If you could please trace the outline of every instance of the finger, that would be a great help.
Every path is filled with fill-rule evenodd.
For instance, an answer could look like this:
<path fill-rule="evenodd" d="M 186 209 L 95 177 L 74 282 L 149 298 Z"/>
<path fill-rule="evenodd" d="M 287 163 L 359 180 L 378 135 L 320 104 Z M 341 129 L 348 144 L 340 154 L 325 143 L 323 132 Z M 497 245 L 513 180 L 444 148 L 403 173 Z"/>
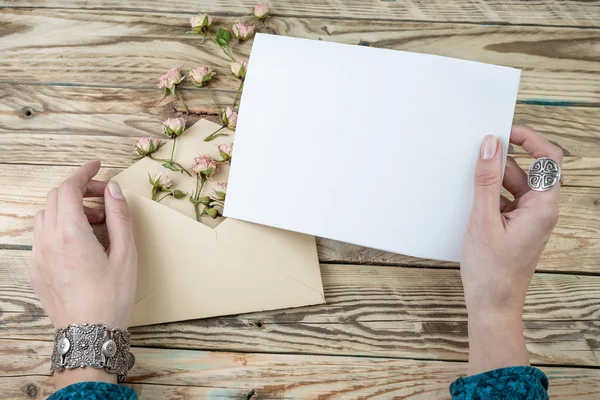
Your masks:
<path fill-rule="evenodd" d="M 488 135 L 484 139 L 481 145 L 479 156 L 475 171 L 474 201 L 472 212 L 476 217 L 487 220 L 496 218 L 499 219 L 500 213 L 500 200 L 502 176 L 502 149 L 498 138 L 492 135 Z"/>
<path fill-rule="evenodd" d="M 46 199 L 46 204 L 44 214 L 44 225 L 46 229 L 53 229 L 56 225 L 57 216 L 58 210 L 58 189 L 53 187 L 48 193 Z"/>
<path fill-rule="evenodd" d="M 500 201 L 500 211 L 502 212 L 511 204 L 511 200 L 502 195 L 501 194 Z"/>
<path fill-rule="evenodd" d="M 84 190 L 83 197 L 103 197 L 104 195 L 104 191 L 107 183 L 102 181 L 94 180 L 90 180 L 86 186 Z"/>
<path fill-rule="evenodd" d="M 39 210 L 34 216 L 34 224 L 33 231 L 34 241 L 34 245 L 39 244 L 43 234 L 44 228 L 44 223 L 45 211 L 43 210 Z"/>
<path fill-rule="evenodd" d="M 124 197 L 120 187 L 116 181 L 109 182 L 105 191 L 105 205 L 106 221 L 110 243 L 110 250 L 109 259 L 126 260 L 130 257 L 135 256 L 135 244 L 134 244 L 132 223 L 130 210 Z"/>
<path fill-rule="evenodd" d="M 58 219 L 64 221 L 82 222 L 86 220 L 83 208 L 83 195 L 89 182 L 99 171 L 100 165 L 100 161 L 93 161 L 85 164 L 77 170 L 74 174 L 59 185 L 58 192 Z"/>
<path fill-rule="evenodd" d="M 507 158 L 505 170 L 504 174 L 503 187 L 511 193 L 515 198 L 519 198 L 530 190 L 529 186 L 527 182 L 527 175 L 512 157 L 508 156 Z"/>
<path fill-rule="evenodd" d="M 105 215 L 103 211 L 98 209 L 90 208 L 84 205 L 83 209 L 89 223 L 91 224 L 95 224 L 103 222 L 105 219 Z"/>
<path fill-rule="evenodd" d="M 551 158 L 557 162 L 559 166 L 562 166 L 563 152 L 561 148 L 551 143 L 545 139 L 539 136 L 532 130 L 522 126 L 514 126 L 512 127 L 510 139 L 511 143 L 522 146 L 524 150 L 528 152 L 532 157 L 536 158 L 547 157 Z M 552 189 L 542 192 L 536 192 L 531 198 L 541 199 L 545 202 L 558 204 L 560 184 L 559 181 Z"/>
<path fill-rule="evenodd" d="M 532 130 L 522 126 L 514 125 L 511 130 L 510 141 L 512 143 L 520 146 L 529 154 L 534 158 L 549 157 L 553 159 L 562 167 L 563 154 L 562 149 L 539 136 Z"/>

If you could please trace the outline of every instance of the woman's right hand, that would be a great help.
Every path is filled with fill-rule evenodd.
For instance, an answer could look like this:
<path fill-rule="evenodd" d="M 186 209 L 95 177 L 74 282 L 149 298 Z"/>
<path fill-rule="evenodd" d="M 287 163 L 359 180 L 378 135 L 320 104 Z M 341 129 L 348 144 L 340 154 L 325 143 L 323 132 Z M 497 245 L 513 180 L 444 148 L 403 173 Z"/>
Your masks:
<path fill-rule="evenodd" d="M 469 337 L 470 347 L 469 370 L 470 374 L 508 366 L 529 364 L 522 333 L 522 314 L 528 287 L 542 252 L 557 222 L 560 184 L 545 192 L 534 191 L 529 188 L 526 174 L 512 157 L 508 157 L 502 182 L 502 146 L 496 137 L 487 135 L 482 144 L 476 169 L 474 202 L 462 251 L 461 272 L 469 318 Z M 534 158 L 549 157 L 562 164 L 562 150 L 525 127 L 513 126 L 509 142 L 520 146 Z M 502 185 L 516 198 L 512 202 L 500 195 Z"/>

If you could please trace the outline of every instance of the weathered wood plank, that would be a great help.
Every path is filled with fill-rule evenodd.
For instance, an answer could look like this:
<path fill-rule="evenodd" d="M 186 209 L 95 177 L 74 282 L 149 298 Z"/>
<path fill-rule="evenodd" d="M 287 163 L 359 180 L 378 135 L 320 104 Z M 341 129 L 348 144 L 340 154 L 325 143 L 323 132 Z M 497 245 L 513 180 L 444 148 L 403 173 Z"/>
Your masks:
<path fill-rule="evenodd" d="M 493 22 L 512 24 L 538 24 L 580 26 L 600 26 L 600 7 L 597 2 L 591 1 L 586 2 L 563 0 L 536 2 L 525 0 L 456 0 L 428 2 L 414 0 L 404 1 L 366 1 L 362 0 L 326 1 L 311 0 L 307 1 L 278 0 L 275 4 L 271 4 L 272 16 L 329 17 L 345 19 L 420 20 L 426 21 Z M 256 2 L 255 0 L 213 0 L 209 1 L 179 0 L 166 2 L 154 0 L 131 0 L 126 2 L 105 0 L 92 2 L 79 0 L 74 1 L 62 0 L 43 1 L 37 0 L 13 1 L 5 0 L 0 2 L 0 6 L 13 7 L 27 7 L 122 10 L 176 12 L 206 12 L 218 15 L 249 15 Z"/>
<path fill-rule="evenodd" d="M 178 386 L 167 384 L 138 383 L 134 384 L 125 384 L 134 389 L 142 399 L 149 400 L 213 399 L 218 400 L 233 399 L 238 400 L 247 398 L 249 391 L 244 389 L 189 386 L 184 385 Z M 43 375 L 38 376 L 34 375 L 25 376 L 20 375 L 15 377 L 0 377 L 0 400 L 19 400 L 46 399 L 55 392 L 53 378 Z M 273 399 L 273 397 L 266 394 L 260 396 L 261 399 Z"/>
<path fill-rule="evenodd" d="M 160 122 L 169 117 L 180 114 L 180 105 L 171 97 L 161 101 L 161 95 L 152 89 L 128 89 L 0 84 L 0 162 L 63 163 L 82 159 L 77 155 L 69 153 L 67 158 L 57 162 L 52 153 L 57 150 L 61 153 L 71 148 L 76 153 L 79 137 L 61 139 L 53 135 L 92 136 L 97 140 L 107 140 L 100 136 L 112 136 L 135 137 L 160 133 Z M 600 107 L 563 107 L 516 104 L 515 122 L 532 128 L 562 148 L 566 155 L 576 157 L 600 157 Z M 183 93 L 193 114 L 187 119 L 192 122 L 208 113 L 214 113 L 214 108 L 208 95 L 203 90 L 189 89 Z M 48 139 L 41 143 L 47 151 L 44 159 L 37 161 L 35 153 L 23 148 L 42 138 Z M 228 91 L 214 91 L 219 104 L 231 104 L 235 93 Z M 110 166 L 124 166 L 123 162 L 110 159 Z M 73 140 L 75 144 L 68 147 L 63 140 Z M 512 153 L 523 152 L 518 147 Z M 115 140 L 117 146 L 124 142 Z M 15 149 L 8 146 L 19 146 Z M 57 147 L 65 146 L 66 150 Z"/>
<path fill-rule="evenodd" d="M 539 268 L 545 270 L 596 272 L 600 271 L 599 257 L 600 251 L 600 189 L 594 188 L 565 187 L 561 189 L 561 213 L 558 225 L 543 255 Z M 47 166 L 0 164 L 0 179 L 3 183 L 3 189 L 0 193 L 0 245 L 31 245 L 32 219 L 35 212 L 43 207 L 48 190 L 70 175 L 76 168 L 69 166 Z M 403 264 L 416 264 L 409 258 L 348 245 L 338 244 L 327 241 L 320 241 L 320 254 L 323 260 L 339 262 L 377 262 Z M 102 168 L 97 178 L 105 180 L 119 172 L 121 168 Z M 425 265 L 445 265 L 445 263 L 425 261 Z M 93 154 L 89 154 L 88 160 L 95 158 Z"/>
<path fill-rule="evenodd" d="M 185 348 L 207 350 L 374 356 L 448 360 L 466 360 L 468 349 L 467 327 L 462 288 L 458 271 L 363 266 L 329 265 L 323 264 L 322 273 L 327 304 L 322 306 L 264 312 L 134 328 L 133 344 L 140 346 Z M 600 344 L 595 340 L 600 334 L 600 293 L 600 277 L 536 274 L 532 283 L 525 312 L 524 328 L 527 345 L 534 362 L 546 364 L 597 365 L 600 359 Z M 53 330 L 28 282 L 29 251 L 0 251 L 0 320 L 4 338 L 27 340 L 51 340 Z"/>
<path fill-rule="evenodd" d="M 215 85 L 222 89 L 236 89 L 237 82 L 229 77 L 229 62 L 217 47 L 208 42 L 203 44 L 197 35 L 185 35 L 188 14 L 161 14 L 120 11 L 111 12 L 43 9 L 25 10 L 5 9 L 0 18 L 5 33 L 0 46 L 3 56 L 0 66 L 0 80 L 5 82 L 40 83 L 48 84 L 61 83 L 101 86 L 136 87 L 154 87 L 159 74 L 176 65 L 188 68 L 203 63 L 213 65 L 221 78 Z M 361 40 L 370 42 L 372 46 L 442 55 L 510 66 L 523 69 L 519 96 L 521 100 L 547 100 L 600 102 L 600 82 L 597 78 L 600 68 L 600 30 L 594 29 L 411 22 L 367 21 L 291 17 L 273 19 L 269 23 L 279 34 L 355 44 Z M 247 58 L 251 44 L 235 45 L 234 52 L 240 57 Z M 228 26 L 241 18 L 237 17 L 220 17 L 218 23 Z M 43 34 L 51 30 L 53 35 Z"/>
<path fill-rule="evenodd" d="M 326 399 L 337 399 L 348 396 L 354 398 L 417 398 L 445 399 L 449 397 L 448 386 L 455 378 L 466 375 L 466 363 L 405 360 L 397 360 L 386 358 L 366 358 L 323 356 L 207 352 L 165 349 L 135 348 L 136 364 L 128 379 L 129 384 L 166 384 L 184 387 L 189 386 L 254 391 L 254 398 L 303 399 L 313 398 Z M 21 391 L 31 385 L 51 392 L 51 377 L 46 375 L 51 343 L 47 342 L 1 340 L 0 353 L 1 376 L 20 376 L 20 378 L 0 378 L 0 390 L 17 382 Z M 550 398 L 562 398 L 592 399 L 600 393 L 600 370 L 594 369 L 554 367 L 541 367 L 550 379 Z M 12 391 L 20 398 L 27 398 L 21 393 Z"/>

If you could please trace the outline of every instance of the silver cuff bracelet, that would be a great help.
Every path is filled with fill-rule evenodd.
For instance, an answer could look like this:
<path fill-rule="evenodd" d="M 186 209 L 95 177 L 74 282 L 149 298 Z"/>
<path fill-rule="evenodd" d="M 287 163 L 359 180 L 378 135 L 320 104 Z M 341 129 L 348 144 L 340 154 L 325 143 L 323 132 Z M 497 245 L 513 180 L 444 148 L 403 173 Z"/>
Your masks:
<path fill-rule="evenodd" d="M 118 376 L 118 382 L 122 382 L 126 378 L 128 370 L 132 368 L 135 358 L 130 351 L 130 334 L 127 330 L 111 329 L 102 324 L 91 324 L 84 323 L 83 325 L 71 324 L 66 328 L 60 328 L 56 330 L 53 350 L 51 358 L 51 372 L 80 367 L 90 367 L 103 369 Z"/>

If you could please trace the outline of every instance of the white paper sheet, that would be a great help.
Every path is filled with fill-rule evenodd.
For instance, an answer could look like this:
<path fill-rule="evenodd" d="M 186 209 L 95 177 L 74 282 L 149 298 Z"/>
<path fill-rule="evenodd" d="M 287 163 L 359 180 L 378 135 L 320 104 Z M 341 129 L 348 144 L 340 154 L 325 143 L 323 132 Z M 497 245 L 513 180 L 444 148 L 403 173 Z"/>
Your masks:
<path fill-rule="evenodd" d="M 427 258 L 458 261 L 473 197 L 473 173 L 482 137 L 491 133 L 500 137 L 506 154 L 521 70 L 437 56 L 285 37 L 258 34 L 254 42 L 241 103 L 224 215 L 229 217 L 388 251 Z"/>

